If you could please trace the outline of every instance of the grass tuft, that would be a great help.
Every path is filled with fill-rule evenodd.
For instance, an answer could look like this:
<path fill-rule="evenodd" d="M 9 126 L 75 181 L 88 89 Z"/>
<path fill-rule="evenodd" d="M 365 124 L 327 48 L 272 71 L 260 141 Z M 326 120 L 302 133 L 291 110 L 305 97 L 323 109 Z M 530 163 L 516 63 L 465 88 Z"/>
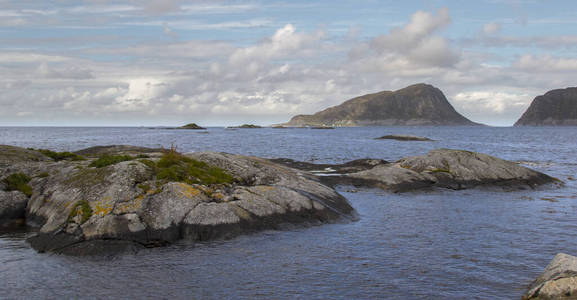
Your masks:
<path fill-rule="evenodd" d="M 79 224 L 82 224 L 89 220 L 93 213 L 93 212 L 89 204 L 86 200 L 80 200 L 75 203 L 70 213 L 68 220 L 71 223 L 76 216 L 81 216 L 81 223 Z"/>
<path fill-rule="evenodd" d="M 57 152 L 46 149 L 38 149 L 37 151 L 44 155 L 53 159 L 56 161 L 68 160 L 77 161 L 84 160 L 85 158 L 77 154 L 69 152 Z"/>
<path fill-rule="evenodd" d="M 32 196 L 32 187 L 27 184 L 31 181 L 30 177 L 22 173 L 16 173 L 10 175 L 3 179 L 4 186 L 6 191 L 20 191 L 28 197 Z"/>
<path fill-rule="evenodd" d="M 229 184 L 237 180 L 222 169 L 211 166 L 203 162 L 192 159 L 176 152 L 175 148 L 171 147 L 171 150 L 165 152 L 156 164 L 155 169 L 157 179 L 162 180 L 182 182 L 190 184 Z"/>
<path fill-rule="evenodd" d="M 129 161 L 134 159 L 135 158 L 129 155 L 110 155 L 106 154 L 95 160 L 89 164 L 89 167 L 92 167 L 101 168 L 121 162 L 125 161 Z"/>

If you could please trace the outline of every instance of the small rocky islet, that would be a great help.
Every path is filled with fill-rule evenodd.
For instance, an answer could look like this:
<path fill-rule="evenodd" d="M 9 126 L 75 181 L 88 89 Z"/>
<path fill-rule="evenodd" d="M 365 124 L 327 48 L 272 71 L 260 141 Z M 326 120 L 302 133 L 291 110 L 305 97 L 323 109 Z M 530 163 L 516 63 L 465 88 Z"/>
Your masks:
<path fill-rule="evenodd" d="M 513 163 L 482 154 L 465 151 L 444 149 L 434 150 L 427 155 L 407 158 L 392 163 L 376 159 L 359 160 L 339 165 L 319 165 L 282 159 L 272 160 L 248 156 L 213 152 L 203 152 L 182 154 L 173 149 L 167 150 L 128 146 L 108 146 L 94 147 L 73 153 L 0 146 L 0 219 L 3 227 L 24 224 L 38 232 L 27 240 L 36 251 L 76 255 L 95 254 L 167 245 L 178 240 L 202 241 L 227 238 L 262 230 L 358 220 L 357 213 L 345 198 L 335 191 L 334 186 L 350 184 L 367 187 L 378 187 L 388 191 L 400 192 L 432 188 L 464 189 L 479 186 L 498 186 L 510 188 L 532 188 L 544 184 L 563 184 L 556 179 Z"/>

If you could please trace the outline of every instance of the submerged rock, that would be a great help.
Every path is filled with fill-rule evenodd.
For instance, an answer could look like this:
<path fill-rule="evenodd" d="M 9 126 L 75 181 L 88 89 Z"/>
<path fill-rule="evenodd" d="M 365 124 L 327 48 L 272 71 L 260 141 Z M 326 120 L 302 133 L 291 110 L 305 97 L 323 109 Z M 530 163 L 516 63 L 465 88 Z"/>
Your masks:
<path fill-rule="evenodd" d="M 577 299 L 577 257 L 561 253 L 559 253 L 554 258 L 547 266 L 544 271 L 530 286 L 527 292 L 523 295 L 523 299 Z"/>
<path fill-rule="evenodd" d="M 415 136 L 409 135 L 386 135 L 374 139 L 388 139 L 402 141 L 432 141 L 434 140 L 424 137 Z"/>
<path fill-rule="evenodd" d="M 0 192 L 0 213 L 10 219 L 25 217 L 28 226 L 39 228 L 38 234 L 27 239 L 32 247 L 41 252 L 45 251 L 77 255 L 101 253 L 110 250 L 121 249 L 136 250 L 143 247 L 162 246 L 181 239 L 204 240 L 227 238 L 260 230 L 283 228 L 284 224 L 312 225 L 342 220 L 356 220 L 356 213 L 346 200 L 331 188 L 321 184 L 315 176 L 276 164 L 264 159 L 230 154 L 206 152 L 183 155 L 173 152 L 144 151 L 148 154 L 146 159 L 124 154 L 133 148 L 115 146 L 81 151 L 85 154 L 104 153 L 101 158 L 90 158 L 80 161 L 36 162 L 40 167 L 49 165 L 51 172 L 39 177 L 31 173 L 34 178 L 30 183 L 34 191 L 29 200 L 19 192 Z M 123 155 L 114 154 L 116 150 Z"/>

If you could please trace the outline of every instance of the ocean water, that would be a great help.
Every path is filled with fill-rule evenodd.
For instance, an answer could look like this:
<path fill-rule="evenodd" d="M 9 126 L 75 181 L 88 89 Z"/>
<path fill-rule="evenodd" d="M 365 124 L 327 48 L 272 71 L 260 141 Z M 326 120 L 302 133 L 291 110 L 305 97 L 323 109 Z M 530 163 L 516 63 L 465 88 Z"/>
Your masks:
<path fill-rule="evenodd" d="M 46 298 L 86 298 L 281 299 L 519 299 L 530 282 L 536 278 L 557 252 L 577 255 L 577 134 L 577 127 L 536 127 L 514 128 L 470 127 L 394 127 L 338 128 L 334 130 L 290 129 L 237 129 L 209 128 L 206 132 L 139 128 L 0 128 L 0 144 L 71 151 L 97 145 L 125 144 L 167 148 L 174 144 L 182 152 L 211 150 L 273 158 L 284 157 L 310 162 L 335 163 L 361 158 L 377 158 L 393 161 L 403 157 L 424 154 L 434 148 L 449 148 L 476 151 L 515 161 L 563 180 L 566 184 L 561 188 L 542 188 L 535 190 L 504 191 L 481 189 L 458 191 L 443 190 L 397 194 L 371 189 L 339 188 L 340 193 L 346 197 L 360 214 L 360 222 L 333 224 L 283 231 L 268 231 L 227 240 L 202 243 L 183 242 L 167 247 L 113 257 L 80 258 L 37 253 L 25 243 L 26 232 L 0 233 L 0 298 L 15 299 Z M 433 138 L 435 142 L 405 142 L 373 139 L 386 134 L 410 134 Z"/>

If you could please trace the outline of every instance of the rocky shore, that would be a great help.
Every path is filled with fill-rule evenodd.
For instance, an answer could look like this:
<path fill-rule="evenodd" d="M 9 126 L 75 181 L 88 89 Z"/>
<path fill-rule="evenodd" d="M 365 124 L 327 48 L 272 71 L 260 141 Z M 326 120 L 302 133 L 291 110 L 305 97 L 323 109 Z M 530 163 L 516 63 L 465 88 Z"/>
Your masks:
<path fill-rule="evenodd" d="M 40 151 L 2 145 L 0 152 L 1 179 L 0 190 L 2 224 L 25 222 L 28 226 L 38 228 L 38 233 L 28 239 L 32 247 L 41 252 L 52 252 L 78 255 L 101 253 L 108 250 L 133 249 L 165 245 L 181 239 L 204 240 L 227 238 L 260 230 L 284 228 L 287 224 L 312 225 L 330 222 L 356 220 L 356 213 L 346 200 L 332 189 L 320 183 L 315 176 L 254 157 L 210 152 L 182 155 L 173 150 L 158 152 L 154 149 L 126 146 L 98 147 L 82 150 L 61 158 L 57 152 L 46 152 L 54 158 L 45 155 Z M 26 176 L 14 190 L 8 187 L 6 179 L 16 174 Z"/>
<path fill-rule="evenodd" d="M 284 159 L 269 160 L 255 157 L 213 152 L 180 154 L 175 150 L 152 149 L 132 146 L 102 146 L 81 150 L 74 153 L 0 146 L 0 226 L 15 226 L 21 224 L 38 229 L 38 233 L 27 240 L 38 251 L 79 255 L 166 245 L 181 239 L 197 241 L 228 238 L 261 230 L 321 224 L 330 222 L 358 220 L 357 214 L 349 202 L 333 189 L 337 185 L 352 185 L 368 187 L 378 187 L 388 191 L 401 192 L 432 188 L 464 189 L 480 186 L 496 186 L 508 188 L 532 188 L 544 184 L 563 184 L 556 179 L 513 163 L 483 154 L 457 150 L 439 149 L 422 156 L 410 157 L 394 162 L 375 159 L 364 159 L 337 165 L 321 165 Z"/>

